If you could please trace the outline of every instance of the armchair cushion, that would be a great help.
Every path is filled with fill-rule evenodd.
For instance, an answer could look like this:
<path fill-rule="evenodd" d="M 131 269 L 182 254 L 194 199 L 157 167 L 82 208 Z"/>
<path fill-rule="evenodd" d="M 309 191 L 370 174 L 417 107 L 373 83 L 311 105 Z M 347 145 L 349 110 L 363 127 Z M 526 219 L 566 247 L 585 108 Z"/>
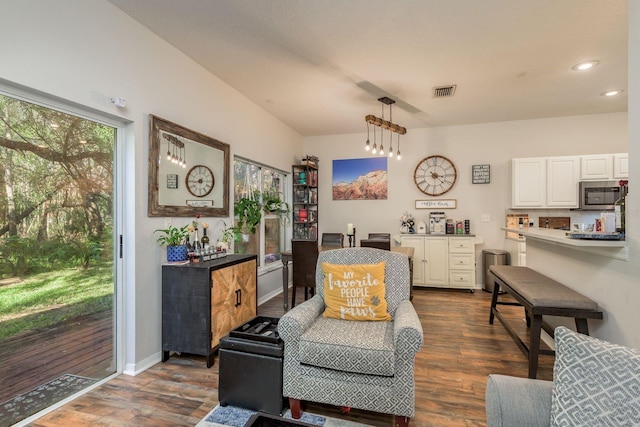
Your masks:
<path fill-rule="evenodd" d="M 558 327 L 555 331 L 556 353 L 553 388 L 551 418 L 551 426 L 578 425 L 592 425 L 596 426 L 615 425 L 640 425 L 640 351 L 599 340 L 595 338 L 580 334 L 564 327 Z"/>
<path fill-rule="evenodd" d="M 337 319 L 321 317 L 316 322 L 313 327 L 304 332 L 300 338 L 299 351 L 300 362 L 307 365 L 347 372 L 385 376 L 393 376 L 395 360 L 394 345 L 394 327 L 392 322 L 347 322 Z"/>
<path fill-rule="evenodd" d="M 327 306 L 322 316 L 337 319 L 349 320 L 384 321 L 392 320 L 387 310 L 387 305 L 385 297 L 385 262 L 374 264 L 353 264 L 343 265 L 324 262 L 320 265 L 324 274 L 324 299 Z"/>
<path fill-rule="evenodd" d="M 548 427 L 550 423 L 552 392 L 552 382 L 540 380 L 500 375 L 489 375 L 486 390 L 486 413 L 487 427 L 505 427 L 516 426 L 539 427 Z"/>

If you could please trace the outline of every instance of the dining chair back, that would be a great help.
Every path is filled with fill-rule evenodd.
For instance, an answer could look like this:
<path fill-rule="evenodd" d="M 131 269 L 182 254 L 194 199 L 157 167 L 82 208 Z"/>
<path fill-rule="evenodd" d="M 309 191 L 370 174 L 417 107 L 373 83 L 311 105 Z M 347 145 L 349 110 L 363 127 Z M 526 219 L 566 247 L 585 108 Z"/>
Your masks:
<path fill-rule="evenodd" d="M 344 239 L 344 235 L 341 233 L 323 233 L 321 243 L 322 246 L 328 246 L 343 247 Z"/>
<path fill-rule="evenodd" d="M 304 287 L 305 299 L 306 300 L 315 293 L 315 282 L 316 266 L 319 253 L 318 240 L 298 239 L 292 239 L 292 262 L 293 266 L 292 279 L 293 284 L 292 289 L 292 296 L 291 307 L 295 307 L 296 293 L 297 287 Z"/>
<path fill-rule="evenodd" d="M 382 239 L 391 240 L 391 236 L 390 233 L 369 233 L 368 235 L 368 239 Z"/>
<path fill-rule="evenodd" d="M 363 247 L 368 247 L 380 249 L 385 250 L 391 250 L 390 240 L 382 239 L 362 239 L 360 242 L 360 246 Z"/>

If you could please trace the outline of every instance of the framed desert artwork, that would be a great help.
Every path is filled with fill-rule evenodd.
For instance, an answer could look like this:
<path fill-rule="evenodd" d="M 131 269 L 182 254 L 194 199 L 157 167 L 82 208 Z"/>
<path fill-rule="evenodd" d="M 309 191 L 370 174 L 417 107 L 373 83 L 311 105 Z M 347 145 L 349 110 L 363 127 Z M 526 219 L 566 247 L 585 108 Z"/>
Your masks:
<path fill-rule="evenodd" d="M 387 195 L 388 182 L 387 173 L 387 157 L 373 157 L 371 158 L 333 160 L 332 190 L 333 200 L 387 200 Z"/>

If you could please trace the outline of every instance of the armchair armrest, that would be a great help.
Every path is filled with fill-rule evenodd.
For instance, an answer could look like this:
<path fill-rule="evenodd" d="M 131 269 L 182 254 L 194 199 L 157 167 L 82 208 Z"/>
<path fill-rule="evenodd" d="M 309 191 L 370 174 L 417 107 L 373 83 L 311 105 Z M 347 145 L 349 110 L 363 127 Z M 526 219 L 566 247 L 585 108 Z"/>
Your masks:
<path fill-rule="evenodd" d="M 535 427 L 543 427 L 550 426 L 552 394 L 552 381 L 547 381 L 498 375 L 489 375 L 486 390 L 486 418 L 488 427 L 528 426 Z"/>
<path fill-rule="evenodd" d="M 408 351 L 413 351 L 413 354 L 417 353 L 421 348 L 423 341 L 423 330 L 418 316 L 412 304 L 409 300 L 404 300 L 397 306 L 394 316 L 394 340 L 396 348 L 401 349 L 403 352 Z"/>
<path fill-rule="evenodd" d="M 324 300 L 321 295 L 316 294 L 310 299 L 296 306 L 282 316 L 278 323 L 278 333 L 285 343 L 292 342 L 300 337 L 319 316 L 321 316 L 325 308 Z"/>

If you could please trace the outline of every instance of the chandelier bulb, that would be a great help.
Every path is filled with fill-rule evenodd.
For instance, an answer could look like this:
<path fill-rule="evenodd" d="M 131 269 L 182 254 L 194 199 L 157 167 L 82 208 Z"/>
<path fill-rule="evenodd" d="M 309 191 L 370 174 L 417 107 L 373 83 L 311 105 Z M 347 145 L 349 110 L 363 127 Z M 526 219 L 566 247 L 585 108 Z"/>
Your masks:
<path fill-rule="evenodd" d="M 401 155 L 400 151 L 398 151 L 396 156 L 397 160 L 401 160 Z"/>
<path fill-rule="evenodd" d="M 171 160 L 171 154 L 169 150 L 167 153 L 167 160 Z"/>
<path fill-rule="evenodd" d="M 379 152 L 379 153 L 382 157 L 384 154 L 384 149 L 381 145 Z"/>
<path fill-rule="evenodd" d="M 368 138 L 366 142 L 365 149 L 367 151 L 369 151 L 371 147 L 370 145 L 370 141 Z"/>
<path fill-rule="evenodd" d="M 393 151 L 390 150 L 388 154 L 388 155 L 390 158 L 394 156 L 394 155 Z"/>

